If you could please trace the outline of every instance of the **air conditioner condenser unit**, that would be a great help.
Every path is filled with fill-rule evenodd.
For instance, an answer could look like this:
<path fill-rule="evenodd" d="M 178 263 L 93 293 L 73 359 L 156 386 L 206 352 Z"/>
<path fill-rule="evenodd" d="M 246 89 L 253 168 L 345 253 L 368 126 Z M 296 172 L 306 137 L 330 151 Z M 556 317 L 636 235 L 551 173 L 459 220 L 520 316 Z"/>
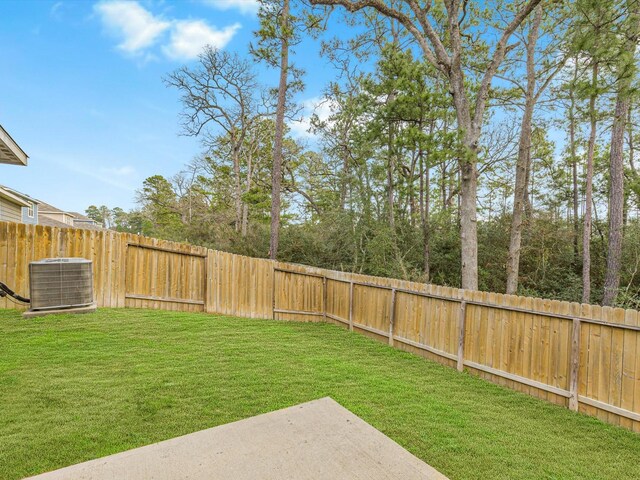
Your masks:
<path fill-rule="evenodd" d="M 29 263 L 30 285 L 30 309 L 24 314 L 25 318 L 53 313 L 88 313 L 96 310 L 96 304 L 93 298 L 93 286 L 92 261 L 82 258 L 53 258 Z"/>

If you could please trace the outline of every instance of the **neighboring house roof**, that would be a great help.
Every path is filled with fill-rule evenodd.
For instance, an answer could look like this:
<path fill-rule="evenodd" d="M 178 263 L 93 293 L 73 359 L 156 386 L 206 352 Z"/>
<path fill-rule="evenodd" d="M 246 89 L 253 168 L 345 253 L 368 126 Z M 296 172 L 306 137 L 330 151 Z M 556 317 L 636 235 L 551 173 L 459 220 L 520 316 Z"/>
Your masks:
<path fill-rule="evenodd" d="M 10 192 L 16 196 L 21 198 L 26 201 L 30 203 L 38 204 L 41 203 L 37 200 L 23 193 L 5 185 L 0 185 L 0 188 Z"/>
<path fill-rule="evenodd" d="M 75 217 L 73 222 L 88 222 L 96 224 L 98 223 L 93 219 L 77 212 L 67 212 L 69 213 Z"/>
<path fill-rule="evenodd" d="M 0 163 L 9 164 L 22 165 L 26 166 L 28 161 L 28 156 L 2 126 L 0 124 Z"/>
<path fill-rule="evenodd" d="M 65 228 L 74 228 L 90 230 L 105 230 L 102 226 L 81 221 L 72 225 L 59 221 L 43 215 L 38 215 L 38 224 L 46 226 Z"/>
<path fill-rule="evenodd" d="M 0 198 L 3 198 L 22 207 L 29 207 L 34 204 L 38 204 L 38 216 L 37 223 L 41 225 L 64 228 L 78 228 L 92 230 L 105 230 L 102 226 L 90 218 L 77 212 L 70 212 L 62 210 L 6 186 L 0 185 Z M 63 214 L 73 219 L 73 225 L 68 224 L 47 216 L 46 214 Z"/>
<path fill-rule="evenodd" d="M 71 212 L 64 211 L 42 201 L 38 200 L 39 207 L 39 212 L 42 213 L 62 213 L 75 218 L 75 215 Z"/>
<path fill-rule="evenodd" d="M 103 226 L 98 224 L 92 219 L 77 212 L 64 211 L 42 201 L 38 201 L 38 223 L 42 225 L 63 227 L 68 228 L 76 228 L 92 230 L 104 230 Z M 63 214 L 73 219 L 73 225 L 61 222 L 46 216 L 48 214 Z"/>
<path fill-rule="evenodd" d="M 28 200 L 17 194 L 11 191 L 10 189 L 0 186 L 0 197 L 5 199 L 9 201 L 22 207 L 28 207 L 32 204 Z"/>
<path fill-rule="evenodd" d="M 100 231 L 105 230 L 107 230 L 100 225 L 99 224 L 82 221 L 78 222 L 76 221 L 73 226 L 76 228 L 91 230 L 100 230 Z"/>
<path fill-rule="evenodd" d="M 68 228 L 73 228 L 71 225 L 55 220 L 49 217 L 39 215 L 38 218 L 38 223 L 39 225 L 55 227 Z"/>

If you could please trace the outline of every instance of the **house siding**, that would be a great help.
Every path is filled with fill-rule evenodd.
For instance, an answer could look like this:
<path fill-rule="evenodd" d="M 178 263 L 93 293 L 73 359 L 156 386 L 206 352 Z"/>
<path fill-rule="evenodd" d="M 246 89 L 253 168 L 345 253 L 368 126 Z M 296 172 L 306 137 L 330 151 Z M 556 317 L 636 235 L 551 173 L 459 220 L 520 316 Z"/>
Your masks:
<path fill-rule="evenodd" d="M 73 217 L 69 215 L 64 212 L 41 212 L 40 215 L 66 224 L 72 226 L 74 225 L 74 221 Z"/>
<path fill-rule="evenodd" d="M 33 217 L 29 217 L 29 207 L 22 207 L 22 222 L 26 224 L 38 224 L 38 205 L 34 203 L 33 210 Z"/>
<path fill-rule="evenodd" d="M 0 198 L 0 221 L 7 221 L 11 222 L 22 223 L 22 217 L 21 206 L 13 203 L 3 198 Z"/>

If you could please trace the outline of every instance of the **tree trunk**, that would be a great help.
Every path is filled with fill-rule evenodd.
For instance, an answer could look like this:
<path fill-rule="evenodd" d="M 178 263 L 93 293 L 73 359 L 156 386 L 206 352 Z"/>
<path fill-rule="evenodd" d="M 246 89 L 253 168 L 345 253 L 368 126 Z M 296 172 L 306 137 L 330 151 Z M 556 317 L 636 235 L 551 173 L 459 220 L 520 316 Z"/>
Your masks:
<path fill-rule="evenodd" d="M 394 186 L 393 177 L 395 169 L 394 127 L 392 122 L 390 119 L 388 127 L 388 148 L 387 171 L 387 193 L 388 197 L 387 201 L 388 207 L 388 220 L 392 231 L 395 232 L 394 198 Z M 392 92 L 388 98 L 388 104 L 394 101 L 395 96 Z"/>
<path fill-rule="evenodd" d="M 423 237 L 423 268 L 424 282 L 430 283 L 430 226 L 429 222 L 430 216 L 430 175 L 429 164 L 425 165 L 424 157 L 422 148 L 421 147 L 418 154 L 419 158 L 419 167 L 420 175 L 419 188 L 420 214 Z"/>
<path fill-rule="evenodd" d="M 526 49 L 527 53 L 527 88 L 525 96 L 525 105 L 521 128 L 516 171 L 514 197 L 509 249 L 507 263 L 507 271 L 506 294 L 516 294 L 518 286 L 519 264 L 522 234 L 522 228 L 528 171 L 530 165 L 531 151 L 532 120 L 536 99 L 535 51 L 538 37 L 539 26 L 542 20 L 542 8 L 537 6 L 534 19 L 530 28 Z"/>
<path fill-rule="evenodd" d="M 597 92 L 596 92 L 598 69 L 598 63 L 594 62 L 592 70 L 591 92 L 590 96 L 589 105 L 590 124 L 591 128 L 588 145 L 586 176 L 585 199 L 585 209 L 583 227 L 583 259 L 582 278 L 583 284 L 582 303 L 590 303 L 591 292 L 590 273 L 591 264 L 590 245 L 592 222 L 593 175 L 593 165 L 595 149 L 595 143 L 597 130 L 596 105 Z"/>
<path fill-rule="evenodd" d="M 462 264 L 461 266 L 462 288 L 469 290 L 478 290 L 478 257 L 477 234 L 477 168 L 475 159 L 477 158 L 477 148 L 472 145 L 468 147 L 469 155 L 475 160 L 468 160 L 463 163 L 461 167 L 460 219 L 461 255 Z"/>
<path fill-rule="evenodd" d="M 416 164 L 420 154 L 420 152 L 416 153 L 412 151 L 411 160 L 411 165 L 408 182 L 409 210 L 409 223 L 412 228 L 415 226 L 416 218 L 416 213 L 415 184 L 415 176 Z"/>
<path fill-rule="evenodd" d="M 442 210 L 448 210 L 448 206 L 447 185 L 446 180 L 447 182 L 447 169 L 446 160 L 443 160 L 441 165 L 440 191 L 442 202 Z"/>
<path fill-rule="evenodd" d="M 478 256 L 477 233 L 477 180 L 478 176 L 477 167 L 478 145 L 480 134 L 479 126 L 474 124 L 471 118 L 469 104 L 464 88 L 464 78 L 461 69 L 453 67 L 450 78 L 458 123 L 458 130 L 463 134 L 462 141 L 464 147 L 464 157 L 460 159 L 460 184 L 459 207 L 461 247 L 461 288 L 469 290 L 478 290 Z"/>
<path fill-rule="evenodd" d="M 518 155 L 516 167 L 516 173 L 509 249 L 507 261 L 507 277 L 506 294 L 516 294 L 518 286 L 519 264 L 522 234 L 522 228 L 527 192 L 527 185 L 528 171 L 530 167 L 531 130 L 533 107 L 533 102 L 527 97 L 524 115 L 522 122 Z"/>
<path fill-rule="evenodd" d="M 626 125 L 630 107 L 630 94 L 629 90 L 632 75 L 624 71 L 628 66 L 626 62 L 622 62 L 618 72 L 620 76 L 614 118 L 611 135 L 610 162 L 609 218 L 608 223 L 608 247 L 604 288 L 604 295 L 602 303 L 605 306 L 612 306 L 615 302 L 619 286 L 620 278 L 623 232 L 624 200 L 624 140 Z M 630 26 L 632 30 L 625 45 L 625 50 L 635 54 L 638 28 L 638 16 L 634 12 L 630 12 Z"/>
<path fill-rule="evenodd" d="M 248 155 L 247 160 L 247 174 L 245 192 L 247 195 L 251 189 L 252 181 L 253 170 L 252 159 L 252 155 Z M 243 202 L 242 221 L 242 229 L 241 231 L 242 237 L 246 237 L 248 229 L 248 223 L 249 207 L 247 203 Z"/>
<path fill-rule="evenodd" d="M 608 237 L 608 247 L 604 288 L 604 295 L 602 303 L 605 306 L 612 306 L 616 299 L 620 278 L 622 243 L 624 195 L 624 185 L 623 148 L 625 124 L 630 101 L 627 94 L 622 99 L 619 91 L 616 102 L 615 114 L 611 137 L 610 162 L 609 170 L 610 174 Z"/>
<path fill-rule="evenodd" d="M 633 104 L 631 102 L 628 115 L 627 124 L 628 149 L 629 151 L 628 156 L 630 169 L 629 173 L 633 179 L 635 178 L 634 155 L 634 142 L 633 138 L 634 130 L 632 120 L 632 116 Z M 628 224 L 630 209 L 629 200 L 629 196 L 625 195 L 624 198 L 624 206 L 623 235 L 624 237 L 624 231 Z"/>
<path fill-rule="evenodd" d="M 570 87 L 569 92 L 570 103 L 569 112 L 569 117 L 570 151 L 572 172 L 573 206 L 573 241 L 574 267 L 576 272 L 578 271 L 579 259 L 579 203 L 578 176 L 577 165 L 578 161 L 576 151 L 575 126 L 575 104 L 574 89 L 577 81 L 579 64 L 576 58 L 575 60 L 573 83 Z"/>
<path fill-rule="evenodd" d="M 271 214 L 270 247 L 269 255 L 271 259 L 277 259 L 279 240 L 281 198 L 282 166 L 284 131 L 284 118 L 285 114 L 287 86 L 289 63 L 289 35 L 288 31 L 289 17 L 289 0 L 283 0 L 283 7 L 281 21 L 281 46 L 280 73 L 277 106 L 276 111 L 275 133 L 272 175 L 272 201 Z"/>
<path fill-rule="evenodd" d="M 235 223 L 235 231 L 239 233 L 241 229 L 243 205 L 242 198 L 241 182 L 240 163 L 240 149 L 238 145 L 236 145 L 236 140 L 232 135 L 233 151 L 232 155 L 233 157 L 234 183 L 235 197 L 235 212 L 236 216 Z"/>
<path fill-rule="evenodd" d="M 534 193 L 535 194 L 534 188 L 535 178 L 535 166 L 530 160 L 529 167 L 526 171 L 525 191 L 524 198 L 524 218 L 531 218 L 533 215 Z"/>
<path fill-rule="evenodd" d="M 425 176 L 424 180 L 425 186 L 423 233 L 424 240 L 423 257 L 423 269 L 425 277 L 425 282 L 430 282 L 430 169 L 428 163 L 425 167 Z"/>
<path fill-rule="evenodd" d="M 344 211 L 346 207 L 347 192 L 347 188 L 349 184 L 350 168 L 349 157 L 349 153 L 346 147 L 344 147 L 342 153 L 343 156 L 342 169 L 340 181 L 340 193 L 339 202 L 340 210 Z"/>

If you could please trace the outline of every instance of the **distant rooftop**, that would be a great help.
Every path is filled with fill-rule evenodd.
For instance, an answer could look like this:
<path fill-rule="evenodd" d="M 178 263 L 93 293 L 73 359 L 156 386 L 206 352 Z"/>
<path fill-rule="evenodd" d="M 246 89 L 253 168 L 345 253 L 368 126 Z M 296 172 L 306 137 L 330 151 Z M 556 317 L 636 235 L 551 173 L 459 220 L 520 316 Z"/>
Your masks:
<path fill-rule="evenodd" d="M 22 196 L 17 194 L 11 191 L 11 189 L 6 188 L 0 185 L 0 198 L 4 198 L 8 200 L 12 203 L 22 206 L 28 207 L 31 204 Z"/>
<path fill-rule="evenodd" d="M 78 212 L 66 212 L 75 217 L 75 221 L 86 222 L 92 222 L 96 223 L 95 220 L 94 220 L 87 216 Z"/>
<path fill-rule="evenodd" d="M 38 224 L 46 226 L 56 227 L 63 228 L 76 228 L 88 230 L 98 230 L 100 231 L 105 230 L 102 226 L 97 224 L 81 220 L 79 223 L 76 218 L 73 225 L 68 224 L 40 214 L 39 211 L 38 220 Z"/>
<path fill-rule="evenodd" d="M 28 156 L 2 126 L 0 124 L 0 164 L 7 164 L 22 165 L 26 166 L 28 161 Z"/>
<path fill-rule="evenodd" d="M 40 216 L 39 214 L 38 219 L 38 224 L 40 225 L 53 227 L 66 228 L 73 228 L 72 226 L 45 216 Z"/>
<path fill-rule="evenodd" d="M 28 195 L 14 189 L 5 185 L 0 185 L 0 188 L 12 193 L 13 194 L 35 204 L 39 204 L 41 203 L 37 200 L 33 198 Z"/>
<path fill-rule="evenodd" d="M 102 231 L 107 230 L 102 225 L 94 223 L 92 223 L 88 221 L 79 221 L 75 219 L 73 227 L 76 228 L 90 230 Z"/>
<path fill-rule="evenodd" d="M 39 211 L 42 213 L 63 213 L 67 214 L 67 215 L 75 218 L 75 213 L 64 211 L 42 201 L 38 200 L 39 207 Z"/>

